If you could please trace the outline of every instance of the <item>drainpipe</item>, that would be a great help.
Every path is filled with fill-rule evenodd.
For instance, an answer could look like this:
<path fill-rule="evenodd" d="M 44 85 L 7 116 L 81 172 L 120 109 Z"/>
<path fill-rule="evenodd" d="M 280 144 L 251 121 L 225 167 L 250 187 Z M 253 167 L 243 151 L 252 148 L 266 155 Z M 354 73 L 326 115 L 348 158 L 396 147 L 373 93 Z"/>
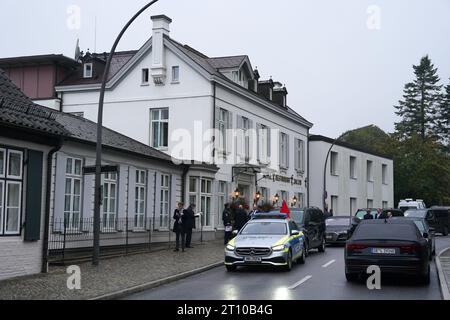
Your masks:
<path fill-rule="evenodd" d="M 216 146 L 216 142 L 217 138 L 215 134 L 216 134 L 216 131 L 219 128 L 216 128 L 216 87 L 216 82 L 213 82 L 213 124 L 212 126 L 215 130 L 214 129 L 213 142 L 214 143 L 213 150 L 213 155 L 212 153 L 213 158 L 213 162 L 215 165 Z"/>
<path fill-rule="evenodd" d="M 61 137 L 58 142 L 57 146 L 50 150 L 47 157 L 47 166 L 46 189 L 45 212 L 44 233 L 42 259 L 42 264 L 41 273 L 48 273 L 48 251 L 49 243 L 48 245 L 49 237 L 50 210 L 51 186 L 53 155 L 60 150 L 63 144 L 63 140 Z"/>
<path fill-rule="evenodd" d="M 182 176 L 182 180 L 181 191 L 182 189 L 181 201 L 186 204 L 185 202 L 186 198 L 185 196 L 186 184 L 186 180 L 187 174 L 189 170 L 190 166 L 188 165 L 184 165 Z"/>

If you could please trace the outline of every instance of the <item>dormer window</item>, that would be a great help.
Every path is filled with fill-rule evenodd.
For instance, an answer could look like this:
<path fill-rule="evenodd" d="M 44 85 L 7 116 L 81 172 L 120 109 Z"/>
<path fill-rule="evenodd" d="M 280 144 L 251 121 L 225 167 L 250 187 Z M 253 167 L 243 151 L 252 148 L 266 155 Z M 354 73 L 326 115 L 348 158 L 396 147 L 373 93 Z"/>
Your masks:
<path fill-rule="evenodd" d="M 232 78 L 233 82 L 238 83 L 239 81 L 239 71 L 233 71 L 232 74 Z"/>
<path fill-rule="evenodd" d="M 92 78 L 93 76 L 93 64 L 91 63 L 86 63 L 84 64 L 84 68 L 83 77 L 86 78 Z"/>

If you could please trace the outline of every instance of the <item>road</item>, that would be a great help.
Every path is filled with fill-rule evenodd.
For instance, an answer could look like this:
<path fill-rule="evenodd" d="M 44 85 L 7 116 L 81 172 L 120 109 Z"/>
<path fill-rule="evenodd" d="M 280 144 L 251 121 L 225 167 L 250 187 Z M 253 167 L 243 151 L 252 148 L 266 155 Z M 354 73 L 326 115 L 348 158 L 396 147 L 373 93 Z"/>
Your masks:
<path fill-rule="evenodd" d="M 291 272 L 279 271 L 269 267 L 252 267 L 238 268 L 237 272 L 231 273 L 227 272 L 224 267 L 219 267 L 191 277 L 169 284 L 127 297 L 126 299 L 137 300 L 239 300 L 247 299 L 254 300 L 334 300 L 338 299 L 347 300 L 396 300 L 401 299 L 440 300 L 441 296 L 434 260 L 431 266 L 431 282 L 429 286 L 424 286 L 416 283 L 410 278 L 395 278 L 383 279 L 381 290 L 369 290 L 364 282 L 350 283 L 346 281 L 344 273 L 344 258 L 343 247 L 327 247 L 326 253 L 320 253 L 312 250 L 308 257 L 305 265 L 295 265 Z M 450 237 L 436 237 L 436 250 L 438 254 L 443 248 L 450 247 Z"/>

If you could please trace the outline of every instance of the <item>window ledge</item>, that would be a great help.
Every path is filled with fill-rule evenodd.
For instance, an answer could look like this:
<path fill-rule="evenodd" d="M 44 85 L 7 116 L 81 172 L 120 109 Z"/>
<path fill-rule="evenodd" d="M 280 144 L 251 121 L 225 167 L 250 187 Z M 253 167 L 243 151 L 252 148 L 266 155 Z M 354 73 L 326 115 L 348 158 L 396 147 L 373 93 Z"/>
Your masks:
<path fill-rule="evenodd" d="M 141 83 L 142 88 L 143 87 L 147 87 L 150 86 L 150 83 L 148 82 L 146 83 Z"/>
<path fill-rule="evenodd" d="M 330 175 L 334 177 L 339 177 L 339 174 L 333 173 L 335 174 L 331 173 Z"/>
<path fill-rule="evenodd" d="M 172 81 L 171 84 L 176 85 L 176 84 L 180 84 L 180 83 L 179 79 L 178 81 Z"/>
<path fill-rule="evenodd" d="M 351 180 L 357 181 L 357 177 L 350 177 Z"/>

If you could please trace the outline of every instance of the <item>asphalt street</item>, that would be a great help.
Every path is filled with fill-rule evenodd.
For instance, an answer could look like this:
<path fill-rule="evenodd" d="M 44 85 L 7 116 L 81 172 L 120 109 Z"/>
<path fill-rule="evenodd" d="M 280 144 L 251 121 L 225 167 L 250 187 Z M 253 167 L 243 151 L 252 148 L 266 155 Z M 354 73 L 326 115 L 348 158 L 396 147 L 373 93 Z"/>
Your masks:
<path fill-rule="evenodd" d="M 219 267 L 197 275 L 169 284 L 127 297 L 126 299 L 139 300 L 277 300 L 334 300 L 338 299 L 349 300 L 397 300 L 401 299 L 440 300 L 441 296 L 434 259 L 431 265 L 431 280 L 430 285 L 426 286 L 416 283 L 413 278 L 396 277 L 382 278 L 381 290 L 368 290 L 365 281 L 350 283 L 346 281 L 344 270 L 344 247 L 327 247 L 326 253 L 319 253 L 315 250 L 310 252 L 305 265 L 295 265 L 291 272 L 279 271 L 269 267 L 243 267 L 232 273 L 226 271 L 225 267 Z M 450 246 L 450 237 L 436 237 L 436 252 L 439 253 L 443 249 Z"/>

